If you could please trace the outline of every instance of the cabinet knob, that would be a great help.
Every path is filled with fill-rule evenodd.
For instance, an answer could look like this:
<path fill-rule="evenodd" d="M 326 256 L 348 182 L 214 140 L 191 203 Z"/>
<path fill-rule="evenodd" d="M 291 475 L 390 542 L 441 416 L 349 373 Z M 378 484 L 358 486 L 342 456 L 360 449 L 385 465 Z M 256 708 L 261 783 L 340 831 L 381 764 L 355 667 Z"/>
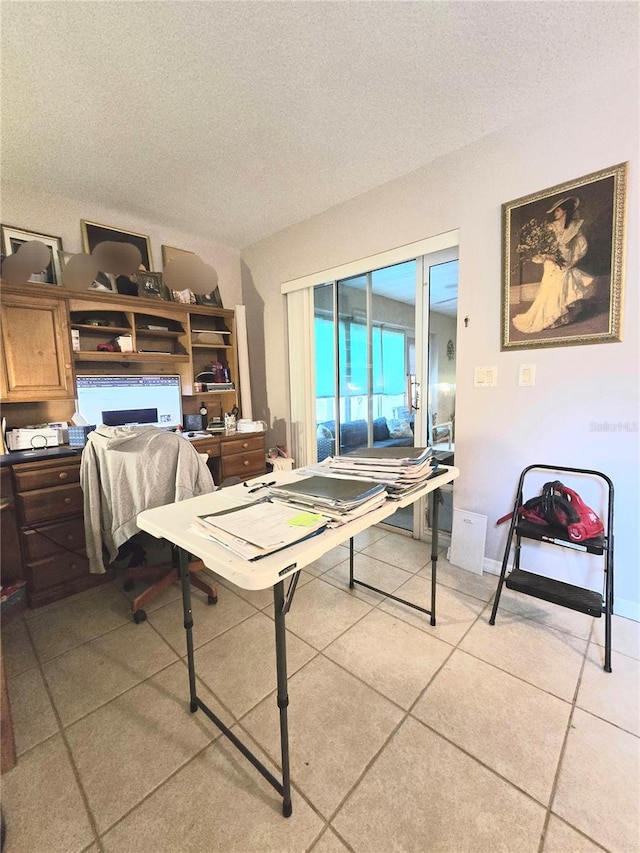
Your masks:
<path fill-rule="evenodd" d="M 248 448 L 249 445 L 248 442 L 243 442 L 242 446 L 244 449 Z"/>
<path fill-rule="evenodd" d="M 68 472 L 60 472 L 59 475 L 59 479 L 63 480 L 68 478 L 69 475 Z"/>
<path fill-rule="evenodd" d="M 244 459 L 243 464 L 245 467 L 249 466 L 249 460 L 245 460 Z"/>
<path fill-rule="evenodd" d="M 71 569 L 74 570 L 77 568 L 77 563 L 73 562 L 75 563 L 71 563 L 70 566 Z"/>
<path fill-rule="evenodd" d="M 71 542 L 73 541 L 75 537 L 73 533 L 69 533 L 67 536 L 67 541 Z"/>
<path fill-rule="evenodd" d="M 66 504 L 70 504 L 72 499 L 70 498 L 72 497 L 65 497 L 64 499 L 64 503 Z"/>

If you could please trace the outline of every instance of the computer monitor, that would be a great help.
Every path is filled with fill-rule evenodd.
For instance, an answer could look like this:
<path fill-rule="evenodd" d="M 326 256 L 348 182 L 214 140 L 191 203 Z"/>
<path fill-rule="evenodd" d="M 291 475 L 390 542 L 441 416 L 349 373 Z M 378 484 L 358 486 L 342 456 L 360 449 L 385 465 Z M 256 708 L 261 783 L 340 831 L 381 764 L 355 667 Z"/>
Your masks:
<path fill-rule="evenodd" d="M 77 377 L 77 410 L 88 424 L 115 426 L 128 425 L 154 426 L 169 429 L 182 425 L 182 406 L 180 376 L 176 375 L 134 375 L 128 376 L 84 375 Z"/>

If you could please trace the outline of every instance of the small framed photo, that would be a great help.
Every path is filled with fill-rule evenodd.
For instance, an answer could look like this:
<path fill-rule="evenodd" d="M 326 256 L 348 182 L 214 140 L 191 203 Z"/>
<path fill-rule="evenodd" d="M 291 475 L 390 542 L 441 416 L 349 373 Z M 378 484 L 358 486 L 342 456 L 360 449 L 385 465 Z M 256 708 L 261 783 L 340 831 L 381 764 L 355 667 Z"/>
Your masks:
<path fill-rule="evenodd" d="M 627 163 L 623 163 L 537 192 L 502 205 L 502 330 L 501 349 L 526 349 L 622 341 L 622 321 Z"/>
<path fill-rule="evenodd" d="M 90 254 L 99 243 L 110 241 L 134 244 L 139 249 L 141 256 L 141 262 L 145 270 L 149 271 L 153 270 L 150 240 L 147 236 L 84 220 L 81 220 L 82 238 L 84 251 Z"/>
<path fill-rule="evenodd" d="M 196 304 L 196 297 L 194 293 L 189 289 L 179 290 L 181 291 L 172 290 L 171 295 L 174 302 L 185 304 Z"/>
<path fill-rule="evenodd" d="M 196 294 L 196 302 L 198 305 L 219 308 L 223 308 L 222 300 L 220 294 L 219 287 L 217 286 L 208 294 Z"/>
<path fill-rule="evenodd" d="M 162 274 L 158 272 L 137 272 L 132 277 L 138 287 L 138 297 L 166 300 L 170 300 L 169 292 L 162 281 Z"/>
<path fill-rule="evenodd" d="M 40 272 L 31 274 L 30 282 L 61 286 L 62 282 L 62 270 L 59 256 L 62 250 L 62 241 L 60 237 L 38 233 L 2 225 L 2 253 L 7 256 L 17 253 L 23 244 L 33 241 L 41 242 L 50 249 L 50 259 L 46 268 Z"/>
<path fill-rule="evenodd" d="M 94 282 L 88 288 L 88 290 L 117 293 L 116 277 L 112 274 L 99 271 Z M 64 252 L 59 252 L 60 260 L 62 272 L 70 259 L 74 257 L 74 253 Z"/>

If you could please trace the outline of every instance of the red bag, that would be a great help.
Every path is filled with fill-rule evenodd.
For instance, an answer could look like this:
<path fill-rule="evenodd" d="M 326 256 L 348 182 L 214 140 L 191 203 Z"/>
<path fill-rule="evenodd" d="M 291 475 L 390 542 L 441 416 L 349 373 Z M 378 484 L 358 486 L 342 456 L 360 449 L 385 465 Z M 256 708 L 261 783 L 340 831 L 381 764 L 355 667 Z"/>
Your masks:
<path fill-rule="evenodd" d="M 518 508 L 518 517 L 533 524 L 565 528 L 571 541 L 580 542 L 603 535 L 604 525 L 594 510 L 587 506 L 575 491 L 565 486 L 559 481 L 545 483 L 541 495 L 530 499 Z M 510 518 L 512 513 L 498 520 L 498 524 Z"/>

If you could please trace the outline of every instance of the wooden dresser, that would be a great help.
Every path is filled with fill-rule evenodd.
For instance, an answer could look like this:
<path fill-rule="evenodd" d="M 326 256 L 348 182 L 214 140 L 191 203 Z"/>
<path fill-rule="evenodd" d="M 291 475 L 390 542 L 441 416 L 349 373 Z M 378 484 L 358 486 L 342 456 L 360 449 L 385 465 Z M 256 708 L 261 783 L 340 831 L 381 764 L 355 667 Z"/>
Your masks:
<path fill-rule="evenodd" d="M 194 441 L 193 446 L 199 453 L 208 453 L 209 463 L 216 485 L 220 486 L 223 481 L 231 477 L 238 477 L 243 480 L 262 475 L 266 472 L 265 457 L 265 433 L 238 433 L 230 435 L 213 436 Z"/>
<path fill-rule="evenodd" d="M 100 575 L 90 574 L 85 549 L 83 510 L 83 494 L 79 483 L 80 457 L 65 457 L 57 459 L 46 459 L 20 463 L 12 466 L 19 534 L 22 553 L 24 578 L 27 584 L 27 599 L 31 607 L 37 607 L 60 599 L 112 579 L 113 574 Z"/>
<path fill-rule="evenodd" d="M 113 573 L 91 574 L 85 550 L 83 495 L 80 483 L 80 455 L 17 462 L 2 469 L 3 525 L 2 564 L 12 567 L 11 577 L 24 577 L 28 603 L 33 609 L 113 579 Z M 265 433 L 239 433 L 226 436 L 212 436 L 194 442 L 194 448 L 201 453 L 207 453 L 214 480 L 218 486 L 231 476 L 244 480 L 265 474 Z"/>

